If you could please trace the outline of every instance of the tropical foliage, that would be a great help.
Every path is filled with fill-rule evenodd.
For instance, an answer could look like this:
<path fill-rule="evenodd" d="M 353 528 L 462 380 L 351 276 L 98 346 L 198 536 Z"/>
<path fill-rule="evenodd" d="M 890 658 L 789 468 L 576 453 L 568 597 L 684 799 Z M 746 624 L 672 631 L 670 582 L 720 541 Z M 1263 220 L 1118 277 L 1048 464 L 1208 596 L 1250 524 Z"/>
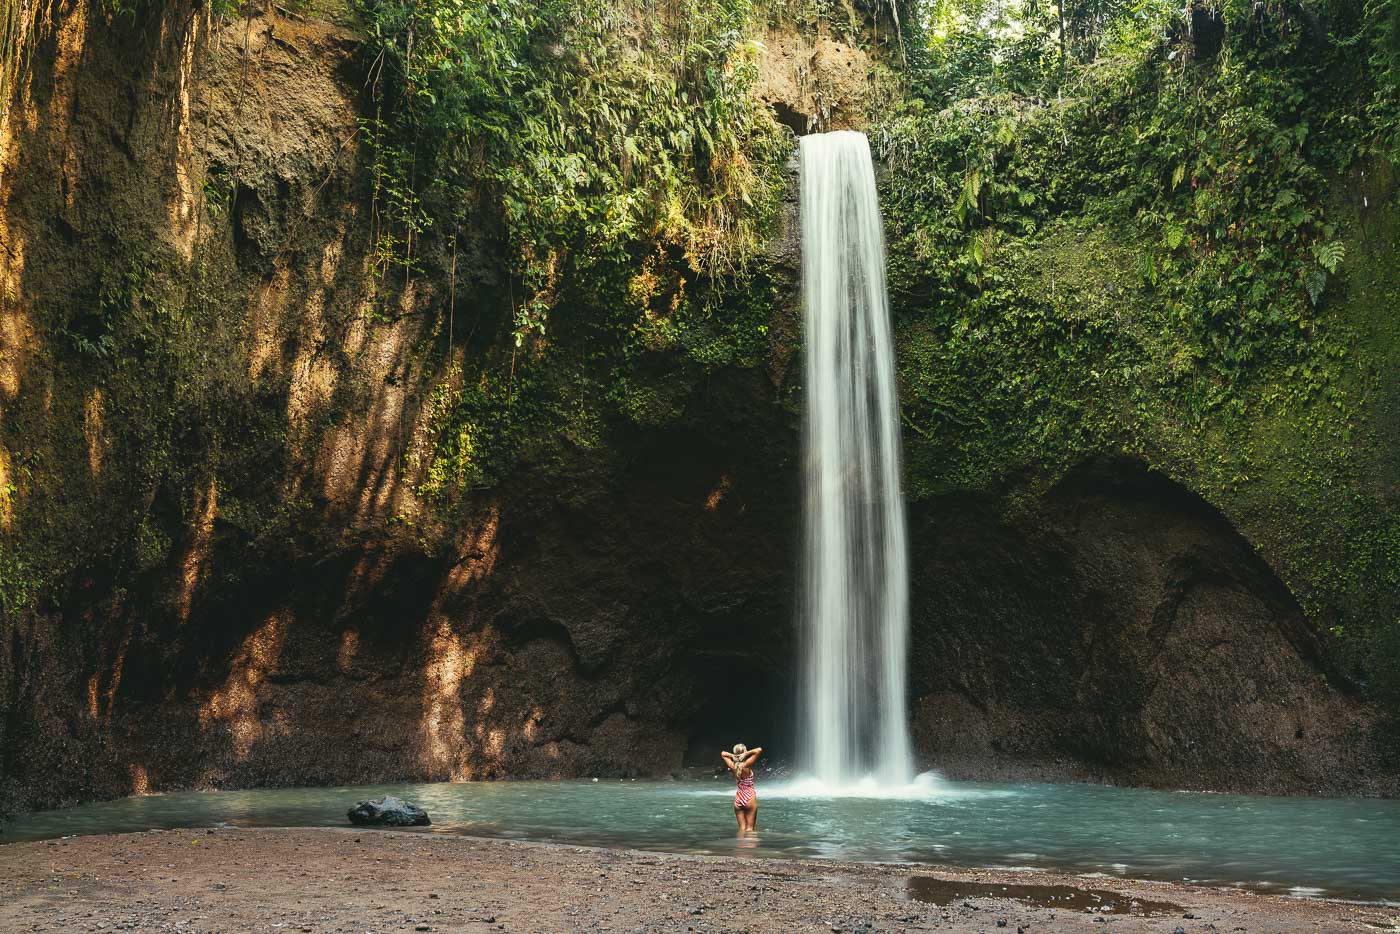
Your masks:
<path fill-rule="evenodd" d="M 1389 200 L 1396 141 L 1394 6 L 1375 2 L 1194 4 L 1185 14 L 1163 3 L 983 3 L 978 0 L 942 0 L 927 7 L 910 66 L 910 102 L 875 134 L 889 167 L 884 198 L 900 321 L 912 491 L 921 496 L 949 489 L 992 488 L 1027 471 L 1052 479 L 1060 467 L 1103 450 L 1135 452 L 1239 516 L 1272 516 L 1251 531 L 1311 611 L 1365 656 L 1370 635 L 1399 629 L 1400 520 L 1354 479 L 1386 469 L 1385 425 L 1400 401 L 1383 373 L 1394 353 L 1395 327 L 1375 318 L 1393 292 L 1393 262 L 1357 255 L 1376 200 Z M 1365 681 L 1385 667 L 1366 662 L 1357 677 Z M 1297 517 L 1282 530 L 1277 516 Z"/>
<path fill-rule="evenodd" d="M 450 239 L 482 209 L 503 219 L 513 272 L 524 287 L 514 306 L 516 342 L 545 332 L 547 316 L 565 280 L 604 278 L 658 250 L 691 274 L 731 275 L 744 270 L 754 254 L 775 193 L 778 139 L 774 125 L 746 93 L 755 68 L 746 29 L 753 12 L 750 0 L 720 0 L 643 8 L 597 0 L 363 0 L 376 54 L 373 72 L 379 104 L 366 128 L 378 156 L 375 177 L 376 224 L 382 273 L 414 266 L 416 241 L 434 224 Z"/>

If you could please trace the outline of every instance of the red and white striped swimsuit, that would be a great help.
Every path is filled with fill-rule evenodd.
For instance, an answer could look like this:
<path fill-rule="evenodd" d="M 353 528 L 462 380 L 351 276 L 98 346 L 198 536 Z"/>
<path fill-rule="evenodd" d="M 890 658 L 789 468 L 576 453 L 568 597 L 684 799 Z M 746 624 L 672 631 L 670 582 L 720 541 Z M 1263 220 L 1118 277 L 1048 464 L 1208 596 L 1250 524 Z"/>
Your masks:
<path fill-rule="evenodd" d="M 734 805 L 736 809 L 744 809 L 754 804 L 756 800 L 756 795 L 754 787 L 754 777 L 752 771 L 748 778 L 738 778 Z"/>

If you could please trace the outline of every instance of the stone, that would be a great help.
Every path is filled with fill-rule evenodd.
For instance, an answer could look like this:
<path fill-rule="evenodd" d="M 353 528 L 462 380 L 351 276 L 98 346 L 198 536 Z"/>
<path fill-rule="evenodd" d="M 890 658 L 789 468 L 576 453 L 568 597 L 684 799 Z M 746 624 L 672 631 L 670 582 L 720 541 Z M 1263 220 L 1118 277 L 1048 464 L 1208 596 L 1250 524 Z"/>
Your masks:
<path fill-rule="evenodd" d="M 392 796 L 387 796 L 380 799 L 362 801 L 347 811 L 348 818 L 354 825 L 400 826 L 425 826 L 431 823 L 428 814 L 419 807 Z"/>

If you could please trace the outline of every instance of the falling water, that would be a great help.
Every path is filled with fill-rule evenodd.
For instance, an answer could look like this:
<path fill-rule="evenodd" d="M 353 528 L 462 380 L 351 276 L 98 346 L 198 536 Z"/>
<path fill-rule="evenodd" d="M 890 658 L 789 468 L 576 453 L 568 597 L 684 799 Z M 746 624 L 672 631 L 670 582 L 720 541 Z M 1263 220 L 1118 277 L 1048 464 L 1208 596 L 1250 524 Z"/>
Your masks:
<path fill-rule="evenodd" d="M 801 629 L 804 672 L 801 687 L 804 769 L 822 783 L 840 785 L 871 776 L 882 785 L 908 782 L 913 771 L 906 721 L 907 568 L 903 504 L 899 489 L 900 448 L 882 228 L 867 137 L 852 131 L 803 136 L 800 149 L 803 286 L 805 309 L 807 384 L 805 435 L 805 555 Z"/>

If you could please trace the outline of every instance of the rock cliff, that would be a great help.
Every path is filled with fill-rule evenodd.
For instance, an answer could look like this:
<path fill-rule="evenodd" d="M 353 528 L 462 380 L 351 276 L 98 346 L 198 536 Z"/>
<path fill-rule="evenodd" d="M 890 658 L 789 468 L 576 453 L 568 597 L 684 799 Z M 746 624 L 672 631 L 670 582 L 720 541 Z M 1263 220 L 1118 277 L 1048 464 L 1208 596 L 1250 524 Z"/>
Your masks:
<path fill-rule="evenodd" d="M 507 477 L 463 486 L 450 523 L 425 506 L 423 446 L 436 396 L 482 358 L 513 377 L 507 280 L 495 264 L 498 230 L 485 209 L 474 241 L 455 244 L 452 281 L 420 276 L 382 301 L 365 195 L 373 170 L 362 140 L 367 63 L 347 15 L 255 11 L 229 19 L 178 2 L 125 21 L 84 0 L 68 0 L 29 21 L 26 62 L 0 122 L 0 782 L 0 807 L 28 808 L 157 789 L 420 779 L 671 774 L 738 738 L 790 749 L 798 493 L 796 257 L 791 200 L 766 273 L 762 362 L 699 370 L 659 354 L 643 363 L 666 418 L 630 417 L 626 406 L 587 411 L 588 435 L 523 445 Z M 1277 576 L 1219 510 L 1135 461 L 1091 460 L 1015 511 L 983 491 L 928 497 L 912 507 L 915 738 L 925 765 L 964 775 L 1083 777 L 1164 785 L 1318 792 L 1395 790 L 1396 763 L 1375 711 L 1325 659 L 1316 630 Z M 856 124 L 872 103 L 863 54 L 830 35 L 771 34 L 760 94 L 795 129 Z M 551 339 L 585 357 L 592 339 L 585 310 L 562 311 Z"/>

